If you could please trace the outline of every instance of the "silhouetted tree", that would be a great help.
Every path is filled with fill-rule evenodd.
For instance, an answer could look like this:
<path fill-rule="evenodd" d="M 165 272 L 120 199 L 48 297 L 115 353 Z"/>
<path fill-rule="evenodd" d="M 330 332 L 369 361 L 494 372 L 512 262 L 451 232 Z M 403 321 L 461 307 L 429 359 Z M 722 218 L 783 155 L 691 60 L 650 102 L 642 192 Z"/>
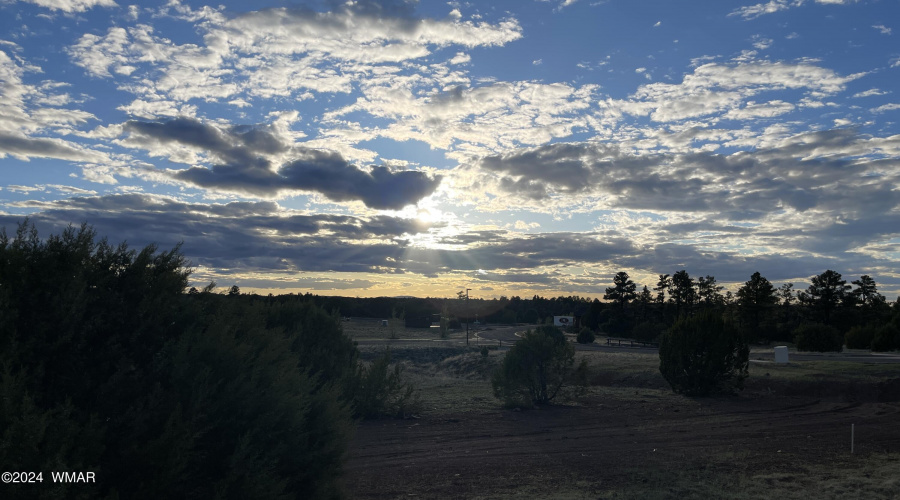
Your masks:
<path fill-rule="evenodd" d="M 701 303 L 707 306 L 715 306 L 723 303 L 723 298 L 720 292 L 725 288 L 717 284 L 715 277 L 708 275 L 705 277 L 700 277 L 697 284 L 698 294 Z"/>
<path fill-rule="evenodd" d="M 811 284 L 805 293 L 801 294 L 800 300 L 812 308 L 817 319 L 827 325 L 831 325 L 833 313 L 846 299 L 851 288 L 842 278 L 840 273 L 827 269 L 824 273 L 811 278 Z"/>
<path fill-rule="evenodd" d="M 667 274 L 660 274 L 658 277 L 658 281 L 656 286 L 653 291 L 657 291 L 656 302 L 661 305 L 665 303 L 666 295 L 667 291 L 671 290 L 672 285 L 672 281 L 671 277 Z"/>
<path fill-rule="evenodd" d="M 680 270 L 675 273 L 672 278 L 672 288 L 671 292 L 672 298 L 675 304 L 676 312 L 676 317 L 689 311 L 696 301 L 697 296 L 693 279 L 689 275 L 686 270 Z"/>
<path fill-rule="evenodd" d="M 850 283 L 857 286 L 851 293 L 857 303 L 867 307 L 873 307 L 887 303 L 885 297 L 878 292 L 876 283 L 874 279 L 867 275 L 862 275 L 859 280 L 855 280 Z"/>
<path fill-rule="evenodd" d="M 604 299 L 613 301 L 617 303 L 621 311 L 624 311 L 625 305 L 636 297 L 636 284 L 630 278 L 627 272 L 622 271 L 617 273 L 614 277 L 614 286 L 606 288 Z"/>
<path fill-rule="evenodd" d="M 754 335 L 764 338 L 771 338 L 771 332 L 761 332 L 760 329 L 764 322 L 768 323 L 773 306 L 778 302 L 774 286 L 757 271 L 751 277 L 737 292 L 737 302 L 743 322 Z"/>

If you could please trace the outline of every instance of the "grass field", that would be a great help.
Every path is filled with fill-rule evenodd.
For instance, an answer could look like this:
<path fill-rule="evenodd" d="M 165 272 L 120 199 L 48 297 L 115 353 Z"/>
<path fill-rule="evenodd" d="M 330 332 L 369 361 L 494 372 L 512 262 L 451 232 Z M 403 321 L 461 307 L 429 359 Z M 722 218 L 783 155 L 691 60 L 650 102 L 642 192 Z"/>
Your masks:
<path fill-rule="evenodd" d="M 720 498 L 900 498 L 900 368 L 896 365 L 872 365 L 829 361 L 801 362 L 784 365 L 752 361 L 745 389 L 738 397 L 689 398 L 674 394 L 658 372 L 658 356 L 639 353 L 578 352 L 577 358 L 586 357 L 590 367 L 590 386 L 582 397 L 561 400 L 548 407 L 523 411 L 505 410 L 493 396 L 489 376 L 504 354 L 492 349 L 485 358 L 477 349 L 439 343 L 392 346 L 394 360 L 404 365 L 406 375 L 419 389 L 421 412 L 412 420 L 367 422 L 360 427 L 348 468 L 348 490 L 357 498 Z M 857 425 L 856 454 L 849 454 L 850 423 Z M 378 328 L 353 330 L 355 337 L 377 338 Z M 422 330 L 396 332 L 414 339 Z M 368 346 L 368 353 L 380 348 Z"/>

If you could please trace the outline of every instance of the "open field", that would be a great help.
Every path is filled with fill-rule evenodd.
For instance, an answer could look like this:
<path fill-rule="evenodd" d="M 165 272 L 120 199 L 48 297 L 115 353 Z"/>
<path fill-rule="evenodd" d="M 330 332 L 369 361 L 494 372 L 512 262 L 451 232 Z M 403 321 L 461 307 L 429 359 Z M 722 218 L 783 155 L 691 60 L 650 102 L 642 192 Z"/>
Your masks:
<path fill-rule="evenodd" d="M 344 321 L 342 325 L 344 332 L 355 340 L 390 339 L 439 339 L 439 328 L 428 329 L 416 328 L 407 329 L 404 325 L 404 319 L 383 318 L 388 321 L 388 326 L 383 326 L 381 318 L 351 318 L 350 321 Z M 465 340 L 465 331 L 456 330 L 452 332 L 449 338 Z"/>
<path fill-rule="evenodd" d="M 347 463 L 346 488 L 356 498 L 900 498 L 900 370 L 895 366 L 822 361 L 793 363 L 788 366 L 754 362 L 746 389 L 737 397 L 689 398 L 673 394 L 657 371 L 658 359 L 652 355 L 632 353 L 580 352 L 591 364 L 591 385 L 582 397 L 527 411 L 503 410 L 492 395 L 488 375 L 503 353 L 494 349 L 486 359 L 473 349 L 433 344 L 427 347 L 393 347 L 394 358 L 405 365 L 407 376 L 419 386 L 423 406 L 416 419 L 367 421 L 359 428 Z M 855 454 L 850 453 L 851 424 L 855 424 Z"/>

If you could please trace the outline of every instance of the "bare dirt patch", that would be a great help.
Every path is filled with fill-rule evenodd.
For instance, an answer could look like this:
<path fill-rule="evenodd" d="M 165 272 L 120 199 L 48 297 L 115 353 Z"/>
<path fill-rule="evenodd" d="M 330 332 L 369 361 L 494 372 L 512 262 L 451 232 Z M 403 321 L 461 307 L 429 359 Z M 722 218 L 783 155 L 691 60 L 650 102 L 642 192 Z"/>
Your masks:
<path fill-rule="evenodd" d="M 519 497 L 570 498 L 672 498 L 722 496 L 756 499 L 770 495 L 774 489 L 809 493 L 835 498 L 851 493 L 877 498 L 900 497 L 900 483 L 891 480 L 900 474 L 900 398 L 889 397 L 897 382 L 848 380 L 838 391 L 811 391 L 814 382 L 803 381 L 805 393 L 790 392 L 791 380 L 761 373 L 749 389 L 737 397 L 694 399 L 671 394 L 646 367 L 651 361 L 630 358 L 606 361 L 599 366 L 616 367 L 616 372 L 598 370 L 588 394 L 579 401 L 524 411 L 503 410 L 490 396 L 490 382 L 471 375 L 481 370 L 475 362 L 456 352 L 430 371 L 423 365 L 409 365 L 421 388 L 425 408 L 418 419 L 363 422 L 357 433 L 346 469 L 346 486 L 353 498 L 492 498 Z M 850 424 L 856 425 L 855 455 L 850 455 Z M 475 366 L 461 374 L 453 370 L 470 365 Z"/>

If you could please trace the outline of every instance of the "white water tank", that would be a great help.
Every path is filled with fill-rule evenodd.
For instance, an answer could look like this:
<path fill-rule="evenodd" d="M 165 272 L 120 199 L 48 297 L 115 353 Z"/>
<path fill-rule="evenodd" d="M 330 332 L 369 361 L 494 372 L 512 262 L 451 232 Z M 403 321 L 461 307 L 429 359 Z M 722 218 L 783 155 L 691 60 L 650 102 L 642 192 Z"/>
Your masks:
<path fill-rule="evenodd" d="M 787 346 L 777 346 L 774 348 L 775 362 L 778 363 L 789 363 L 789 357 L 788 350 Z"/>

